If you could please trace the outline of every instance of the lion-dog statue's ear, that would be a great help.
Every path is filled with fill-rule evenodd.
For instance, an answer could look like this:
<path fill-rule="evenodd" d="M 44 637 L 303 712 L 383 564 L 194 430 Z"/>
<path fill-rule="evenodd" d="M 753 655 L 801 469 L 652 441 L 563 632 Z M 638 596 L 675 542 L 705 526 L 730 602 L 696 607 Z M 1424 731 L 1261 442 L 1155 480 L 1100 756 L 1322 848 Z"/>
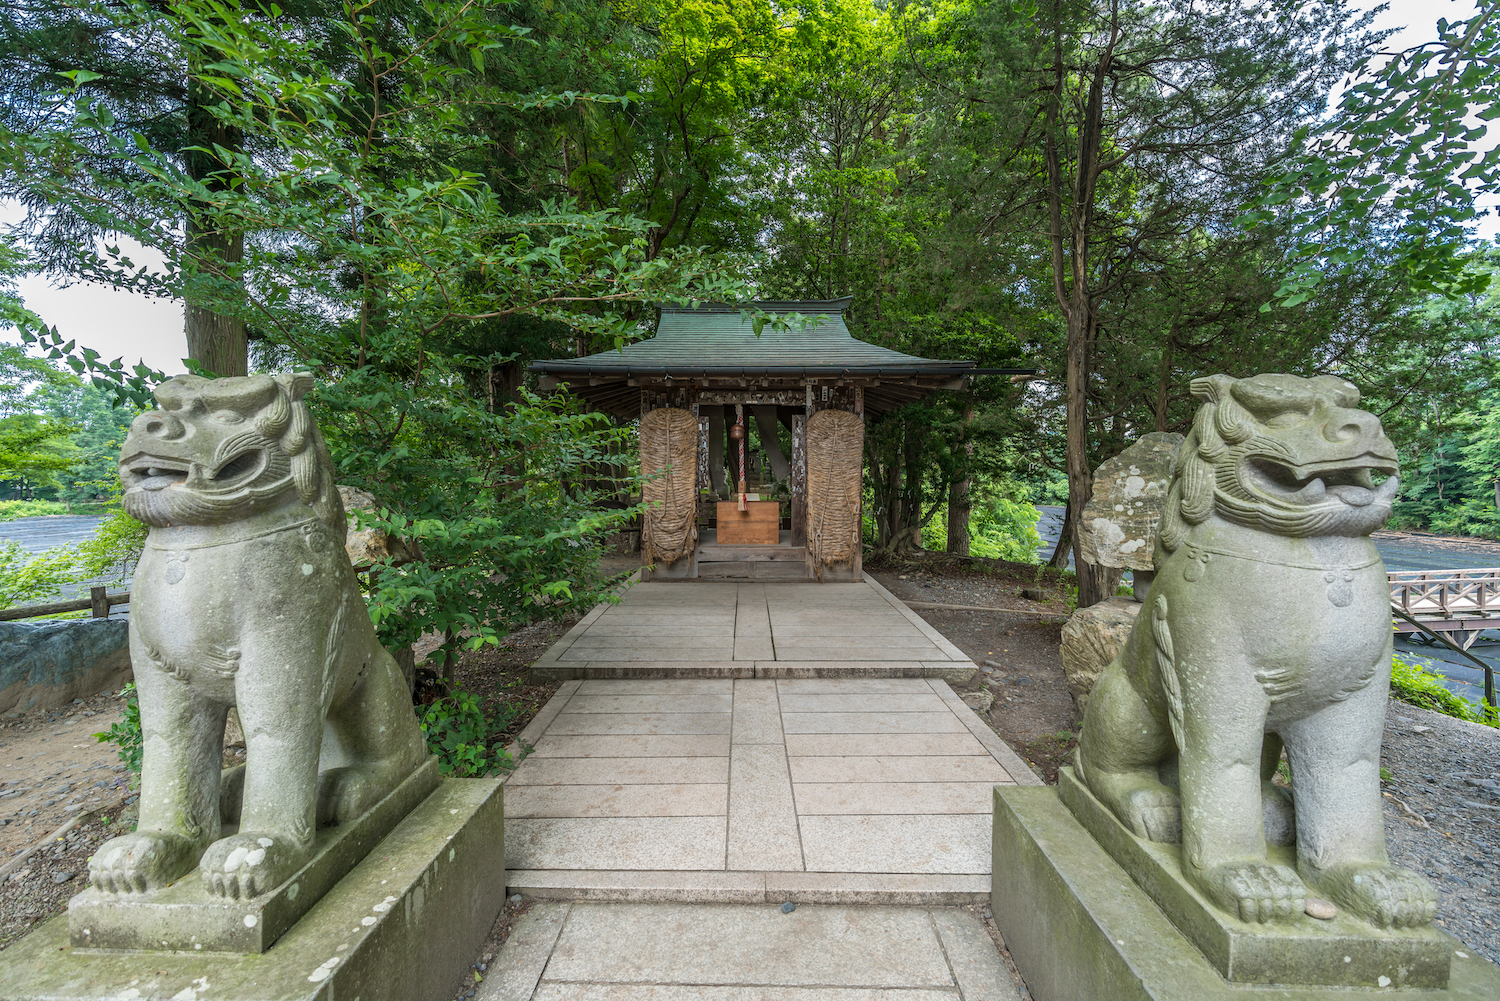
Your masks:
<path fill-rule="evenodd" d="M 1191 394 L 1197 399 L 1204 402 L 1217 404 L 1229 396 L 1230 389 L 1239 380 L 1224 374 L 1217 374 L 1212 376 L 1192 380 L 1190 384 Z"/>
<path fill-rule="evenodd" d="M 274 376 L 275 380 L 284 388 L 291 402 L 299 402 L 314 385 L 314 376 L 309 372 L 299 372 Z"/>
<path fill-rule="evenodd" d="M 1328 397 L 1336 406 L 1350 409 L 1358 407 L 1361 395 L 1358 387 L 1351 382 L 1340 377 L 1329 375 L 1321 375 L 1310 380 L 1311 385 L 1319 394 Z"/>

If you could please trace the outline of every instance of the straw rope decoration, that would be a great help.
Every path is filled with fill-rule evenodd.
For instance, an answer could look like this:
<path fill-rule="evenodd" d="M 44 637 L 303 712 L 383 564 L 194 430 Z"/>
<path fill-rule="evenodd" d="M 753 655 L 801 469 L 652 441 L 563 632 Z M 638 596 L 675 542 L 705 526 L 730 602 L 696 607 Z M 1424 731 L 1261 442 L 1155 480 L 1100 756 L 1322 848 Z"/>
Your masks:
<path fill-rule="evenodd" d="M 746 472 L 746 454 L 748 442 L 748 435 L 745 425 L 743 406 L 736 405 L 736 424 L 740 431 L 738 441 L 739 453 L 738 510 L 747 511 Z"/>
<path fill-rule="evenodd" d="M 640 419 L 641 469 L 646 476 L 657 475 L 643 486 L 643 499 L 647 505 L 643 520 L 642 544 L 648 563 L 671 564 L 694 549 L 697 541 L 697 466 L 698 422 L 690 410 L 663 408 L 650 411 Z"/>
<path fill-rule="evenodd" d="M 817 412 L 806 423 L 808 545 L 819 576 L 822 566 L 851 562 L 855 554 L 861 508 L 864 424 L 859 417 L 846 411 L 829 409 Z"/>

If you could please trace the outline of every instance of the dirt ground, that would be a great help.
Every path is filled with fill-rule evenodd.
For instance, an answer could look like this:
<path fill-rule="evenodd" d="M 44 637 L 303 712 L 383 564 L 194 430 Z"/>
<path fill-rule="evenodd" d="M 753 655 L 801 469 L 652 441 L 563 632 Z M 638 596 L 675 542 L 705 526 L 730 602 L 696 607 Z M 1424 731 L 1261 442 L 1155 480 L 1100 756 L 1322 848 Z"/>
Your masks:
<path fill-rule="evenodd" d="M 0 878 L 0 948 L 23 935 L 37 923 L 64 909 L 68 899 L 86 885 L 87 860 L 102 841 L 129 828 L 119 824 L 123 812 L 128 826 L 135 795 L 129 787 L 130 774 L 118 759 L 113 745 L 99 743 L 93 734 L 105 731 L 122 717 L 123 699 L 114 692 L 78 700 L 66 708 L 9 714 L 0 720 L 0 798 L 0 868 L 8 865 L 37 843 L 52 842 L 52 847 L 33 853 Z M 85 817 L 58 841 L 54 834 L 80 813 Z"/>
<path fill-rule="evenodd" d="M 939 553 L 898 562 L 880 563 L 865 569 L 898 598 L 914 603 L 914 610 L 980 666 L 982 675 L 961 694 L 1017 753 L 1049 784 L 1055 784 L 1057 767 L 1065 762 L 1076 740 L 1080 718 L 1066 689 L 1058 652 L 1061 626 L 1069 613 L 1063 577 L 1048 568 L 990 560 L 958 561 Z M 924 607 L 923 603 L 978 606 L 1006 611 Z M 1022 596 L 1022 589 L 1042 592 L 1036 599 Z"/>

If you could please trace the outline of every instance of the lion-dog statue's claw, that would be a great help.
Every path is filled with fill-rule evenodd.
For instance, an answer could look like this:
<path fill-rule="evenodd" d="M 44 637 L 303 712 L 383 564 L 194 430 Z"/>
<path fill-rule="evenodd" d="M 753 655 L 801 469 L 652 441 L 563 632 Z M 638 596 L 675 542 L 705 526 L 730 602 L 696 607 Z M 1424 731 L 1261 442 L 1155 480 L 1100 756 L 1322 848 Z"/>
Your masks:
<path fill-rule="evenodd" d="M 111 893 L 142 893 L 164 887 L 192 870 L 204 848 L 204 842 L 174 834 L 138 831 L 106 841 L 89 861 L 89 882 L 94 888 Z"/>
<path fill-rule="evenodd" d="M 1420 926 L 1432 922 L 1438 903 L 1437 893 L 1431 884 L 1416 872 L 1379 864 L 1343 863 L 1317 873 L 1308 870 L 1305 874 L 1308 885 L 1315 887 L 1324 897 L 1381 928 L 1400 928 Z"/>
<path fill-rule="evenodd" d="M 1374 416 L 1358 408 L 1359 390 L 1341 378 L 1264 375 L 1238 380 L 1222 375 L 1193 381 L 1192 392 L 1204 403 L 1179 453 L 1158 535 L 1155 581 L 1124 649 L 1100 676 L 1089 699 L 1075 762 L 1078 777 L 1138 838 L 1182 842 L 1183 877 L 1225 910 L 1252 924 L 1295 919 L 1305 904 L 1309 889 L 1379 927 L 1408 927 L 1431 922 L 1437 897 L 1419 875 L 1388 864 L 1379 787 L 1379 762 L 1392 654 L 1388 588 L 1382 563 L 1368 535 L 1386 523 L 1399 483 L 1396 451 Z M 1267 844 L 1296 845 L 1297 870 L 1268 860 Z M 1291 788 L 1273 784 L 1285 748 Z"/>
<path fill-rule="evenodd" d="M 103 893 L 148 892 L 182 877 L 197 866 L 207 891 L 233 899 L 253 898 L 285 882 L 313 857 L 317 824 L 350 822 L 380 801 L 422 764 L 427 754 L 401 670 L 377 640 L 344 548 L 346 521 L 332 477 L 332 461 L 304 400 L 311 375 L 209 379 L 181 375 L 155 389 L 159 409 L 137 417 L 122 449 L 123 509 L 151 528 L 132 585 L 130 640 L 144 736 L 139 831 L 106 843 L 90 862 L 90 882 Z M 235 706 L 247 745 L 245 766 L 220 773 L 226 715 Z M 221 839 L 223 824 L 238 824 L 238 833 Z"/>
<path fill-rule="evenodd" d="M 280 885 L 302 868 L 312 857 L 312 844 L 296 844 L 285 838 L 278 839 L 274 832 L 248 832 L 218 840 L 204 853 L 198 867 L 205 889 L 212 893 L 234 900 L 249 899 Z"/>

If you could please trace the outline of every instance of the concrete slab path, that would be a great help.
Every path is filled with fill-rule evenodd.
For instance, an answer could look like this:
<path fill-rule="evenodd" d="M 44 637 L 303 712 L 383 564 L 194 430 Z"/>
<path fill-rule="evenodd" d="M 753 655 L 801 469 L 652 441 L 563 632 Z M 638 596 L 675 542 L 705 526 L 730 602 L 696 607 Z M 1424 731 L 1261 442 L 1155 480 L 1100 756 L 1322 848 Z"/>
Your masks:
<path fill-rule="evenodd" d="M 1018 1001 L 1020 994 L 983 922 L 969 911 L 946 908 L 855 907 L 804 905 L 786 913 L 777 905 L 538 903 L 518 921 L 473 1001 Z"/>
<path fill-rule="evenodd" d="M 511 891 L 544 898 L 647 901 L 950 904 L 982 901 L 990 893 L 992 786 L 1039 780 L 939 676 L 838 676 L 842 667 L 871 665 L 888 642 L 953 669 L 973 669 L 961 652 L 877 585 L 677 583 L 637 585 L 617 605 L 598 608 L 549 652 L 550 663 L 576 670 L 607 650 L 610 668 L 651 663 L 629 659 L 645 648 L 660 656 L 659 636 L 630 633 L 648 619 L 694 634 L 695 656 L 716 636 L 733 648 L 721 671 L 698 660 L 667 662 L 669 678 L 583 676 L 567 681 L 517 741 L 535 748 L 506 781 L 506 864 Z M 741 649 L 750 657 L 788 652 L 796 661 L 733 660 Z M 761 675 L 761 669 L 790 666 L 801 676 Z M 846 637 L 841 649 L 828 636 Z"/>
<path fill-rule="evenodd" d="M 626 591 L 619 605 L 600 605 L 533 664 L 534 678 L 710 677 L 745 678 L 856 676 L 955 677 L 974 668 L 966 655 L 871 578 L 849 584 L 694 582 L 637 584 Z"/>

